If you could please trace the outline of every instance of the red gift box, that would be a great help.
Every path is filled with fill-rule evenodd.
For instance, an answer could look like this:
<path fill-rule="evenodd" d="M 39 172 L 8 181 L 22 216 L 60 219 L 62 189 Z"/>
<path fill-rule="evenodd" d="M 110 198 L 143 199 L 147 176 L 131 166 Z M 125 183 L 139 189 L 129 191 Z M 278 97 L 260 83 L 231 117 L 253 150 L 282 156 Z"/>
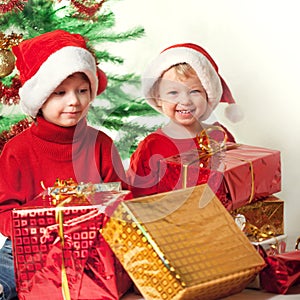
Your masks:
<path fill-rule="evenodd" d="M 107 207 L 99 205 L 83 205 L 81 206 L 63 206 L 39 208 L 14 209 L 12 213 L 13 217 L 13 247 L 17 292 L 20 300 L 30 300 L 51 299 L 60 300 L 99 299 L 116 300 L 127 291 L 131 284 L 131 280 L 99 232 L 107 220 Z M 124 198 L 128 193 L 124 191 L 119 193 L 120 198 Z M 112 196 L 116 201 L 116 195 Z"/>
<path fill-rule="evenodd" d="M 269 254 L 261 247 L 257 248 L 264 259 L 266 263 L 265 268 L 261 271 L 259 275 L 260 279 L 260 284 L 262 289 L 268 292 L 280 294 L 287 294 L 290 290 L 291 287 L 300 283 L 300 252 L 296 246 L 296 250 L 291 251 L 282 253 Z"/>
<path fill-rule="evenodd" d="M 207 183 L 216 194 L 225 207 L 229 210 L 236 209 L 250 203 L 275 193 L 281 191 L 281 168 L 280 151 L 264 148 L 246 145 L 240 145 L 228 143 L 226 149 L 213 154 L 204 154 L 197 150 L 193 150 L 161 160 L 160 163 L 160 174 L 159 191 L 164 192 Z"/>

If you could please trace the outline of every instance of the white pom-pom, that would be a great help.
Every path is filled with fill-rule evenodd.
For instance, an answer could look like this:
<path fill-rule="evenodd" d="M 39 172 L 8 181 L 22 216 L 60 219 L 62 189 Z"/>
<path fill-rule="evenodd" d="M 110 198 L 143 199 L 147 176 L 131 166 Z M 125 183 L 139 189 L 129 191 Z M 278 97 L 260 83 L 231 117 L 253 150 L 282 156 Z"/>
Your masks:
<path fill-rule="evenodd" d="M 236 123 L 240 121 L 244 118 L 244 114 L 242 109 L 239 105 L 235 104 L 228 104 L 226 108 L 225 109 L 224 113 L 227 119 L 229 119 L 231 122 Z"/>

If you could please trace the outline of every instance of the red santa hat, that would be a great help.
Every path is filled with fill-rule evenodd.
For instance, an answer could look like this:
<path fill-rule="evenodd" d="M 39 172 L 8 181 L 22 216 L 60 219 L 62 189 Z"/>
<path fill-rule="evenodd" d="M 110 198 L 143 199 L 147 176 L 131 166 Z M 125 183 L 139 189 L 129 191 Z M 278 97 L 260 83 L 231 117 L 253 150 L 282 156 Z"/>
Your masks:
<path fill-rule="evenodd" d="M 230 104 L 225 108 L 225 114 L 228 119 L 233 122 L 238 122 L 244 117 L 241 109 L 235 102 L 229 88 L 224 80 L 218 72 L 218 67 L 212 58 L 203 48 L 198 45 L 190 43 L 184 43 L 171 46 L 162 51 L 150 64 L 144 73 L 142 77 L 143 91 L 150 105 L 160 112 L 162 111 L 157 105 L 156 100 L 151 97 L 149 93 L 154 84 L 162 75 L 166 70 L 175 65 L 181 63 L 188 63 L 195 71 L 203 86 L 206 91 L 208 99 L 208 108 L 201 120 L 207 119 L 220 101 Z"/>
<path fill-rule="evenodd" d="M 21 109 L 28 115 L 35 117 L 44 103 L 58 85 L 70 75 L 76 72 L 82 72 L 86 74 L 89 79 L 91 86 L 91 93 L 92 99 L 104 91 L 107 85 L 107 78 L 104 72 L 100 70 L 97 66 L 95 58 L 88 49 L 84 38 L 78 34 L 72 34 L 63 30 L 54 30 L 54 31 L 42 34 L 34 38 L 22 41 L 20 44 L 12 48 L 13 52 L 16 57 L 16 66 L 19 71 L 20 78 L 22 85 L 19 91 Z"/>

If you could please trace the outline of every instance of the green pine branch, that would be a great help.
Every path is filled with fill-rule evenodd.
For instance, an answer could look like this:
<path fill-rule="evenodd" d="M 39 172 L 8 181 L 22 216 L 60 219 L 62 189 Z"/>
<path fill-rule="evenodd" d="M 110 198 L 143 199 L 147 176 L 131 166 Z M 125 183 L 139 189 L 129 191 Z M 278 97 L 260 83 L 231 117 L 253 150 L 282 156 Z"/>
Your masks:
<path fill-rule="evenodd" d="M 0 114 L 0 132 L 4 131 L 9 130 L 12 125 L 16 123 L 25 118 L 25 116 L 21 114 L 13 114 L 15 115 L 7 116 L 1 116 Z"/>
<path fill-rule="evenodd" d="M 40 34 L 58 29 L 66 30 L 73 33 L 77 33 L 81 34 L 87 38 L 88 45 L 93 52 L 99 64 L 102 62 L 120 65 L 124 63 L 124 59 L 120 56 L 110 53 L 108 47 L 108 43 L 120 43 L 141 38 L 145 33 L 143 28 L 139 26 L 118 33 L 114 28 L 115 24 L 115 16 L 109 7 L 109 0 L 107 0 L 96 15 L 90 20 L 79 17 L 75 8 L 70 5 L 61 6 L 55 5 L 59 1 L 39 0 L 29 0 L 22 11 L 15 11 L 0 15 L 0 31 L 5 32 L 12 31 L 19 34 L 23 34 L 24 39 L 32 38 Z M 155 129 L 158 126 L 147 126 L 129 121 L 131 116 L 152 116 L 157 115 L 157 112 L 147 105 L 144 99 L 128 92 L 132 88 L 138 90 L 140 87 L 140 76 L 133 74 L 111 74 L 107 72 L 108 82 L 107 90 L 94 100 L 88 115 L 88 119 L 89 123 L 97 127 L 101 127 L 119 133 L 116 143 L 122 158 L 126 158 L 130 155 L 137 145 L 138 141 L 144 136 Z M 1 116 L 3 122 L 3 127 L 0 127 L 0 131 L 6 130 L 12 124 L 19 121 L 19 117 L 9 116 Z M 0 80 L 8 84 L 10 84 L 13 74 Z"/>

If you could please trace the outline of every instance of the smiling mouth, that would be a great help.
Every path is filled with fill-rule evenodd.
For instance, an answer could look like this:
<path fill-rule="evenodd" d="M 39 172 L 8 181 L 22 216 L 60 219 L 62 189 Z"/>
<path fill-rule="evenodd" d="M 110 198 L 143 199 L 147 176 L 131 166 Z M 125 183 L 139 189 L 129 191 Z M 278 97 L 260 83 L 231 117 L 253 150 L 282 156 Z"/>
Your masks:
<path fill-rule="evenodd" d="M 182 114 L 190 114 L 194 112 L 194 110 L 176 110 L 177 113 Z"/>

